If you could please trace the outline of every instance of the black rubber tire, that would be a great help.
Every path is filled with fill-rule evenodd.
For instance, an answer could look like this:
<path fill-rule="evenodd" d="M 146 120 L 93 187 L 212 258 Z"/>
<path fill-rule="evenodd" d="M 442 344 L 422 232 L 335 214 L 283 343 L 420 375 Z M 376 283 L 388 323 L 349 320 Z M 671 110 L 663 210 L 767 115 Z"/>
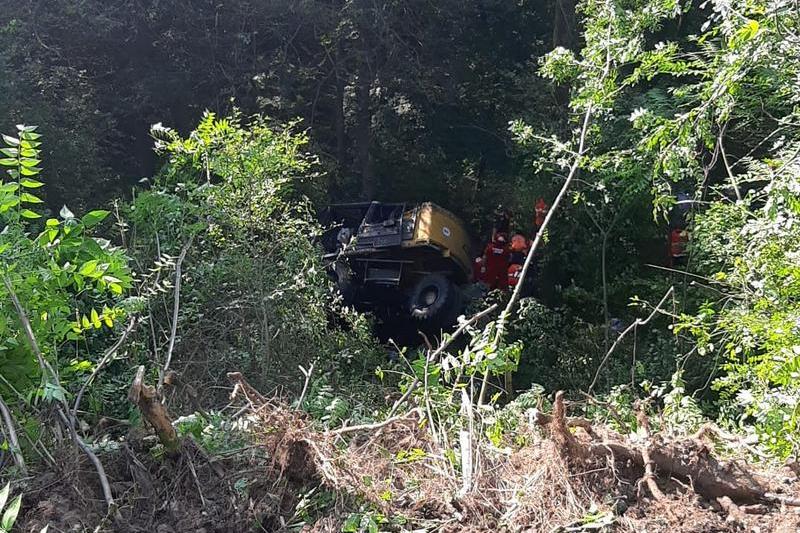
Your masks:
<path fill-rule="evenodd" d="M 413 287 L 409 294 L 409 309 L 411 317 L 420 321 L 438 321 L 445 322 L 456 318 L 462 300 L 458 288 L 452 281 L 442 274 L 428 274 L 421 278 Z"/>

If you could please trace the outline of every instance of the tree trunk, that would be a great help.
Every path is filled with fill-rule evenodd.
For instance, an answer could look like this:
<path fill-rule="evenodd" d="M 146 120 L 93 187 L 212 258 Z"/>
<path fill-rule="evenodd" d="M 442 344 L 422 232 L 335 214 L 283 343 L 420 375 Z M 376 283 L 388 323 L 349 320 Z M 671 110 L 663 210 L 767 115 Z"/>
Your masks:
<path fill-rule="evenodd" d="M 363 65 L 359 70 L 356 93 L 357 103 L 357 114 L 355 138 L 358 163 L 362 182 L 361 193 L 362 197 L 367 200 L 374 199 L 376 188 L 376 182 L 374 174 L 370 150 L 371 140 L 371 122 L 372 116 L 370 102 L 371 77 L 367 65 Z"/>
<path fill-rule="evenodd" d="M 553 47 L 563 47 L 568 49 L 572 49 L 576 43 L 575 35 L 576 31 L 575 0 L 555 0 L 553 28 Z"/>

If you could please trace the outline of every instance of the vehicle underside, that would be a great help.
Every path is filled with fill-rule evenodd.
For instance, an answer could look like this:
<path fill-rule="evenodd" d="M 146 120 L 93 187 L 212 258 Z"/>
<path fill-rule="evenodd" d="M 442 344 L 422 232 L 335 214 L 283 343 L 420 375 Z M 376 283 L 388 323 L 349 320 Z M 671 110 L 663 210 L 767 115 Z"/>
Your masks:
<path fill-rule="evenodd" d="M 372 311 L 386 319 L 408 316 L 418 321 L 439 327 L 447 326 L 455 321 L 462 308 L 461 286 L 468 281 L 463 259 L 454 257 L 447 241 L 452 238 L 455 247 L 464 245 L 453 236 L 466 235 L 456 218 L 432 204 L 413 205 L 371 202 L 330 206 L 322 218 L 329 228 L 321 238 L 329 271 L 346 303 L 362 309 Z M 429 239 L 430 228 L 445 218 L 449 225 L 443 226 L 438 239 Z"/>

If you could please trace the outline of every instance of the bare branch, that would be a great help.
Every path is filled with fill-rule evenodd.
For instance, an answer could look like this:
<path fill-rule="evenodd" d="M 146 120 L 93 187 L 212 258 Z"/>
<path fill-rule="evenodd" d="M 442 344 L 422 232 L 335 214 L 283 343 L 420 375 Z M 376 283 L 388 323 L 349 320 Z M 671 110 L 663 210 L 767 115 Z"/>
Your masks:
<path fill-rule="evenodd" d="M 20 450 L 19 442 L 13 420 L 10 410 L 0 394 L 0 413 L 2 417 L 5 429 L 5 433 L 8 439 L 12 454 L 15 462 L 23 475 L 27 475 L 27 469 L 24 458 Z"/>
<path fill-rule="evenodd" d="M 646 319 L 640 319 L 638 318 L 621 333 L 615 340 L 611 347 L 607 352 L 598 367 L 593 380 L 588 389 L 588 393 L 591 393 L 596 384 L 602 369 L 607 361 L 626 335 L 637 327 L 648 323 L 661 311 L 661 306 L 665 303 L 669 296 L 673 294 L 674 290 L 674 286 L 671 286 L 667 291 L 659 302 Z"/>
<path fill-rule="evenodd" d="M 158 391 L 163 390 L 164 380 L 170 366 L 172 357 L 177 334 L 178 317 L 180 306 L 181 276 L 183 262 L 190 247 L 196 235 L 192 234 L 182 249 L 176 263 L 175 273 L 174 300 L 172 321 L 170 338 L 164 366 L 159 374 Z"/>

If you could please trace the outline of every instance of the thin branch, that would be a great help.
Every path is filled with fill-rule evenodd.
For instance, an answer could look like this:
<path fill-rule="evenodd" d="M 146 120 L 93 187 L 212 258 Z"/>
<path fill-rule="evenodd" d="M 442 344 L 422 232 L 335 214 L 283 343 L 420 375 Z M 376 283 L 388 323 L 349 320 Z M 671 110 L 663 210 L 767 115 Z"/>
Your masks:
<path fill-rule="evenodd" d="M 297 408 L 301 409 L 307 393 L 309 384 L 314 369 L 314 365 L 312 362 L 307 370 L 298 364 L 298 367 L 302 374 L 304 375 L 305 379 L 301 394 L 298 401 Z"/>
<path fill-rule="evenodd" d="M 10 410 L 0 394 L 0 410 L 5 428 L 5 433 L 8 439 L 12 454 L 15 462 L 23 475 L 23 476 L 27 476 L 27 469 L 24 458 L 20 450 L 19 442 Z"/>
<path fill-rule="evenodd" d="M 172 357 L 177 334 L 178 318 L 180 306 L 181 276 L 183 262 L 195 236 L 193 233 L 182 249 L 176 263 L 173 312 L 170 338 L 164 366 L 159 375 L 158 388 L 159 392 L 163 389 L 164 379 L 170 367 Z"/>
<path fill-rule="evenodd" d="M 427 361 L 435 361 L 467 328 L 495 310 L 498 306 L 496 303 L 486 309 L 476 314 L 468 320 L 463 321 L 452 335 L 438 346 L 435 350 L 428 352 Z M 388 415 L 390 417 L 394 416 L 399 409 L 408 399 L 421 382 L 416 376 L 402 397 L 396 401 Z"/>
<path fill-rule="evenodd" d="M 65 399 L 59 399 L 55 409 L 57 413 L 72 436 L 74 442 L 87 456 L 93 464 L 98 474 L 108 508 L 109 514 L 119 519 L 119 512 L 111 491 L 109 481 L 102 464 L 92 450 L 80 439 L 75 429 L 75 420 Z M 28 341 L 38 360 L 47 382 L 47 371 L 51 374 L 54 385 L 60 388 L 60 382 L 57 375 L 49 363 L 44 359 L 26 313 L 19 300 L 7 275 L 3 275 L 3 282 L 15 307 L 16 311 L 21 322 Z"/>
<path fill-rule="evenodd" d="M 661 307 L 674 292 L 674 286 L 671 286 L 646 319 L 642 319 L 638 318 L 621 333 L 615 340 L 611 347 L 607 352 L 598 367 L 593 380 L 588 389 L 588 394 L 590 394 L 595 386 L 602 369 L 610 357 L 626 335 L 639 326 L 645 325 L 651 321 L 655 316 L 659 314 Z"/>
<path fill-rule="evenodd" d="M 58 383 L 58 377 L 51 365 L 47 362 L 42 353 L 37 342 L 31 325 L 26 313 L 19 300 L 13 287 L 8 275 L 3 275 L 3 282 L 13 303 L 19 319 L 22 324 L 24 332 L 28 340 L 29 344 L 37 359 L 40 367 L 45 375 L 45 379 L 48 379 L 47 375 L 48 371 L 55 383 Z"/>
<path fill-rule="evenodd" d="M 96 455 L 82 439 L 78 435 L 75 429 L 74 423 L 74 419 L 68 419 L 64 412 L 64 408 L 58 407 L 57 412 L 62 421 L 70 433 L 75 444 L 80 448 L 93 464 L 98 475 L 105 500 L 107 504 L 109 514 L 113 515 L 117 519 L 121 518 L 115 501 L 113 496 L 108 478 L 102 463 Z"/>
<path fill-rule="evenodd" d="M 114 344 L 107 349 L 91 374 L 81 387 L 76 397 L 72 410 L 72 417 L 75 418 L 84 394 L 89 385 L 94 381 L 94 379 L 105 366 L 113 357 L 117 352 L 128 336 L 136 324 L 136 318 L 132 316 L 129 322 L 122 334 Z"/>
<path fill-rule="evenodd" d="M 498 320 L 493 343 L 498 346 L 502 341 L 505 332 L 505 328 L 512 311 L 521 297 L 521 293 L 531 264 L 532 264 L 535 253 L 543 238 L 546 230 L 558 207 L 565 196 L 572 182 L 578 174 L 583 156 L 587 152 L 586 142 L 593 109 L 590 103 L 585 111 L 579 137 L 578 150 L 562 187 L 555 199 L 535 237 L 526 258 L 517 283 L 509 301 Z M 487 387 L 489 371 L 485 370 L 478 400 L 479 405 L 483 404 Z M 510 382 L 510 376 L 506 376 L 506 383 Z M 505 392 L 510 395 L 510 390 Z"/>
<path fill-rule="evenodd" d="M 415 408 L 410 411 L 402 415 L 391 417 L 377 423 L 366 424 L 360 425 L 343 427 L 335 430 L 328 431 L 327 434 L 332 435 L 340 435 L 353 432 L 380 429 L 394 422 L 407 418 L 413 414 L 423 415 L 421 408 Z"/>
<path fill-rule="evenodd" d="M 741 192 L 738 185 L 725 151 L 723 140 L 724 134 L 727 124 L 721 127 L 717 139 L 717 141 L 725 168 L 738 201 L 742 200 Z"/>

